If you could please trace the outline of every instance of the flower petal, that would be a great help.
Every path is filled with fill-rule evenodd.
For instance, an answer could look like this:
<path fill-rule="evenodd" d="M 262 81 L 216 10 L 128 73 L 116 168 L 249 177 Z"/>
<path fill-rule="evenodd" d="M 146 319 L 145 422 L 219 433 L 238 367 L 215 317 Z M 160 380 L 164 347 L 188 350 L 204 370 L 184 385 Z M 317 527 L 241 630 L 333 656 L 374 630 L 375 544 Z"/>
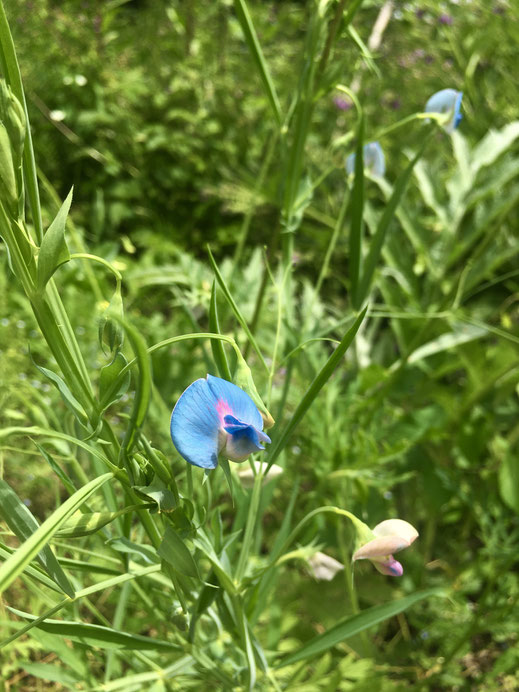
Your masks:
<path fill-rule="evenodd" d="M 443 126 L 446 132 L 451 133 L 458 125 L 462 117 L 460 111 L 463 92 L 448 88 L 439 91 L 432 95 L 427 102 L 425 108 L 425 112 L 445 114 L 452 113 L 451 119 Z"/>
<path fill-rule="evenodd" d="M 235 418 L 231 415 L 224 416 L 224 429 L 227 434 L 225 446 L 222 452 L 229 460 L 237 462 L 243 461 L 249 457 L 253 452 L 265 450 L 261 443 L 264 442 L 270 443 L 270 438 L 264 433 L 257 430 L 254 426 L 243 423 Z"/>
<path fill-rule="evenodd" d="M 171 417 L 170 430 L 173 442 L 180 455 L 190 463 L 201 468 L 212 469 L 216 467 L 218 462 L 220 421 L 217 409 L 217 399 L 206 379 L 201 378 L 192 383 L 183 393 L 175 406 Z"/>
<path fill-rule="evenodd" d="M 307 561 L 312 575 L 316 580 L 323 581 L 331 581 L 338 572 L 344 569 L 344 565 L 335 559 L 322 552 L 318 551 Z"/>
<path fill-rule="evenodd" d="M 372 561 L 377 570 L 381 573 L 389 576 L 398 577 L 402 576 L 403 572 L 403 566 L 399 562 L 394 559 L 392 555 L 389 555 L 386 560 L 380 561 Z"/>
<path fill-rule="evenodd" d="M 249 395 L 237 386 L 223 379 L 208 374 L 207 379 L 208 385 L 214 397 L 216 398 L 222 426 L 223 426 L 223 416 L 230 414 L 243 423 L 254 426 L 258 430 L 263 430 L 263 419 L 256 405 Z"/>
<path fill-rule="evenodd" d="M 409 544 L 406 539 L 398 536 L 382 536 L 374 539 L 359 548 L 353 555 L 353 560 L 366 559 L 372 560 L 378 558 L 386 557 L 392 553 L 397 552 L 409 546 Z"/>
<path fill-rule="evenodd" d="M 409 523 L 400 519 L 390 519 L 382 522 L 373 528 L 373 534 L 378 537 L 389 536 L 397 536 L 406 540 L 408 545 L 411 545 L 418 536 L 418 531 Z"/>

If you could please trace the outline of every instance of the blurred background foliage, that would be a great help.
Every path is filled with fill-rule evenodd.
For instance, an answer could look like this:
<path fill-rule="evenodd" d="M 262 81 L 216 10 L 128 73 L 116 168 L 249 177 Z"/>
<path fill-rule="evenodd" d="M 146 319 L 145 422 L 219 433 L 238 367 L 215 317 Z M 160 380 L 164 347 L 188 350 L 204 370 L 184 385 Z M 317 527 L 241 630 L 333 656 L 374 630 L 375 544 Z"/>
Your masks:
<path fill-rule="evenodd" d="M 335 85 L 354 86 L 367 116 L 367 140 L 396 121 L 422 109 L 430 94 L 446 86 L 464 91 L 462 124 L 451 140 L 439 132 L 416 170 L 387 241 L 372 297 L 372 317 L 347 364 L 330 381 L 295 436 L 285 460 L 286 471 L 266 498 L 262 542 L 271 547 L 293 488 L 297 483 L 296 519 L 322 504 L 345 506 L 374 525 L 388 516 L 400 516 L 420 528 L 421 540 L 405 556 L 405 575 L 397 584 L 361 565 L 357 582 L 361 608 L 431 585 L 454 586 L 452 600 L 430 600 L 383 625 L 369 647 L 364 639 L 350 640 L 288 680 L 286 689 L 310 690 L 489 689 L 518 689 L 519 524 L 519 357 L 517 244 L 519 181 L 517 70 L 518 12 L 513 1 L 390 2 L 391 17 L 374 52 L 366 47 L 383 3 L 365 1 L 352 26 L 341 35 L 325 70 L 307 144 L 308 181 L 328 175 L 314 191 L 298 231 L 294 258 L 297 280 L 290 290 L 296 318 L 287 328 L 287 355 L 301 340 L 330 335 L 347 309 L 348 242 L 341 236 L 320 296 L 313 291 L 345 189 L 344 160 L 353 147 L 354 107 Z M 56 210 L 52 188 L 62 200 L 74 184 L 73 223 L 90 248 L 123 270 L 125 309 L 150 344 L 183 332 L 207 330 L 212 275 L 204 246 L 209 241 L 245 317 L 252 321 L 263 268 L 263 245 L 271 243 L 279 223 L 281 174 L 269 107 L 230 1 L 8 0 L 6 5 L 23 73 L 39 166 L 48 182 L 42 201 L 50 221 Z M 29 358 L 43 364 L 50 359 L 24 298 L 12 288 L 5 251 L 1 248 L 0 299 L 0 420 L 3 425 L 60 425 L 67 415 L 57 393 L 42 379 Z M 304 641 L 349 612 L 343 579 L 315 585 L 301 563 L 292 563 L 261 623 L 267 643 Z M 251 12 L 284 109 L 289 107 L 313 2 L 250 2 Z M 209 346 L 175 346 L 153 357 L 157 393 L 149 420 L 149 436 L 171 451 L 166 422 L 171 406 L 188 382 L 212 369 Z M 95 316 L 114 288 L 96 267 L 97 294 L 83 264 L 70 262 L 60 270 L 60 284 L 90 369 L 98 371 L 105 362 L 96 345 Z M 59 489 L 28 442 L 25 447 L 2 446 L 10 481 L 40 520 L 59 500 Z M 367 181 L 366 225 L 373 231 L 391 187 L 424 136 L 415 122 L 380 139 L 388 161 L 385 181 Z M 324 342 L 308 344 L 294 367 L 287 358 L 273 382 L 273 398 L 281 418 L 292 412 L 331 348 Z M 300 544 L 314 543 L 343 560 L 348 539 L 334 522 L 322 519 L 317 537 L 313 526 Z M 269 285 L 257 330 L 258 340 L 268 354 L 276 328 L 276 290 Z M 220 304 L 223 332 L 237 330 L 230 310 Z M 18 670 L 15 658 L 2 663 L 5 680 Z M 243 238 L 238 266 L 231 260 Z M 137 612 L 135 632 L 147 616 Z"/>

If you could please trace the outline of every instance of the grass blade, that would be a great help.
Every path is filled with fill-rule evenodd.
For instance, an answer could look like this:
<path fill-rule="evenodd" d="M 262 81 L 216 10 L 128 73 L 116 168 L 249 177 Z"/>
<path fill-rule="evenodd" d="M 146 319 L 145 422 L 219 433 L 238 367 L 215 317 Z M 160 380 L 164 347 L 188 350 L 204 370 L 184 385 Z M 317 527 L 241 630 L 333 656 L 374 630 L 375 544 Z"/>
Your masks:
<path fill-rule="evenodd" d="M 70 621 L 52 620 L 44 620 L 35 626 L 44 631 L 62 636 L 79 643 L 104 649 L 154 651 L 164 652 L 169 651 L 178 651 L 181 647 L 172 643 L 140 635 L 130 634 L 107 627 L 93 624 Z M 15 609 L 8 608 L 19 617 L 29 620 L 36 620 L 35 616 Z"/>
<path fill-rule="evenodd" d="M 315 637 L 297 651 L 283 658 L 276 667 L 280 668 L 314 656 L 328 650 L 348 638 L 378 624 L 391 617 L 400 613 L 421 600 L 433 595 L 444 596 L 446 592 L 439 588 L 431 588 L 410 595 L 392 602 L 370 608 L 358 614 L 341 621 L 327 631 Z"/>
<path fill-rule="evenodd" d="M 277 125 L 281 126 L 283 118 L 279 101 L 273 81 L 266 62 L 247 6 L 246 0 L 234 0 L 234 6 L 237 17 L 243 32 L 251 54 L 255 62 L 263 83 L 265 91 L 274 115 Z"/>
<path fill-rule="evenodd" d="M 39 524 L 30 511 L 7 482 L 0 480 L 0 514 L 9 527 L 20 540 L 25 541 L 38 529 Z M 74 597 L 74 589 L 59 563 L 50 547 L 47 544 L 37 556 L 38 560 L 47 573 L 68 596 Z"/>
<path fill-rule="evenodd" d="M 352 326 L 344 336 L 338 346 L 314 379 L 307 392 L 280 436 L 274 443 L 269 454 L 267 472 L 270 468 L 286 445 L 290 437 L 323 387 L 326 383 L 351 344 L 364 318 L 367 311 L 367 306 L 359 315 Z"/>
<path fill-rule="evenodd" d="M 222 290 L 236 318 L 245 332 L 252 346 L 256 352 L 267 372 L 269 372 L 269 369 L 260 350 L 258 345 L 234 299 L 231 294 L 221 274 L 209 247 L 207 247 L 211 265 L 215 274 L 216 279 Z"/>
<path fill-rule="evenodd" d="M 106 482 L 113 478 L 113 474 L 107 473 L 95 479 L 80 489 L 69 498 L 44 522 L 0 568 L 0 595 L 8 587 L 32 560 L 48 543 L 61 526 L 67 519 L 74 512 L 98 489 Z"/>
<path fill-rule="evenodd" d="M 222 341 L 218 340 L 211 340 L 211 346 L 213 357 L 219 373 L 220 377 L 228 381 L 232 381 L 232 378 Z M 209 316 L 209 328 L 212 333 L 221 333 L 218 316 L 216 297 L 216 281 L 213 281 L 211 296 Z"/>
<path fill-rule="evenodd" d="M 363 267 L 361 279 L 357 297 L 360 305 L 365 299 L 370 287 L 375 269 L 381 253 L 388 228 L 394 216 L 399 203 L 406 189 L 415 165 L 421 157 L 429 138 L 426 138 L 416 155 L 411 161 L 398 180 L 390 198 L 386 204 L 385 208 L 374 235 L 370 243 L 370 248 Z"/>
<path fill-rule="evenodd" d="M 349 241 L 349 267 L 352 302 L 353 307 L 357 310 L 360 304 L 359 297 L 359 284 L 361 272 L 361 263 L 363 220 L 364 196 L 364 164 L 363 160 L 364 124 L 364 117 L 361 112 L 359 120 L 355 158 L 354 181 L 350 204 L 351 216 L 351 221 Z"/>

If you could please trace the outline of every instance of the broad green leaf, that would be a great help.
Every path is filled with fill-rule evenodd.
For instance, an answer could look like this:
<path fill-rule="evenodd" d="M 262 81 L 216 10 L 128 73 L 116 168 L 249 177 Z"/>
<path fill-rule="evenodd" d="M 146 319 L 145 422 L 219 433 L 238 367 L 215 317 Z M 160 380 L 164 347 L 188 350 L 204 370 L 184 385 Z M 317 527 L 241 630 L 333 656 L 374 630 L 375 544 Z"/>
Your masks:
<path fill-rule="evenodd" d="M 167 487 L 163 481 L 156 477 L 153 482 L 153 483 L 147 486 L 134 486 L 134 490 L 141 496 L 156 503 L 159 512 L 171 512 L 178 506 L 173 492 Z"/>
<path fill-rule="evenodd" d="M 22 541 L 29 539 L 40 526 L 30 511 L 6 481 L 0 479 L 0 515 L 16 536 Z M 69 597 L 74 597 L 74 589 L 49 546 L 45 545 L 37 555 L 37 559 L 49 575 Z"/>
<path fill-rule="evenodd" d="M 437 588 L 431 588 L 410 595 L 390 603 L 372 607 L 354 616 L 341 621 L 325 632 L 315 637 L 297 651 L 286 656 L 277 664 L 276 669 L 310 658 L 330 649 L 346 639 L 402 612 L 416 603 L 431 596 L 446 596 L 445 590 Z"/>
<path fill-rule="evenodd" d="M 56 216 L 44 235 L 41 244 L 38 256 L 38 288 L 42 290 L 58 267 L 70 259 L 70 254 L 65 239 L 65 228 L 68 215 L 72 200 L 73 189 L 72 188 Z"/>
<path fill-rule="evenodd" d="M 316 376 L 292 416 L 280 435 L 273 443 L 270 451 L 268 455 L 268 463 L 267 472 L 275 461 L 288 442 L 290 437 L 323 387 L 331 376 L 342 358 L 351 344 L 367 312 L 367 306 L 359 315 L 352 326 L 346 333 L 339 344 L 320 371 Z"/>
<path fill-rule="evenodd" d="M 56 510 L 48 518 L 20 547 L 0 568 L 0 594 L 4 591 L 47 544 L 67 519 L 98 489 L 106 482 L 114 477 L 112 473 L 107 473 L 93 480 L 80 489 L 69 498 Z"/>
<path fill-rule="evenodd" d="M 46 632 L 60 635 L 80 644 L 104 649 L 121 650 L 120 649 L 163 652 L 179 651 L 181 647 L 172 643 L 144 636 L 131 634 L 113 629 L 108 627 L 72 621 L 50 620 L 44 620 L 35 626 Z M 8 608 L 17 615 L 27 620 L 36 620 L 37 618 L 31 614 L 12 608 Z"/>
<path fill-rule="evenodd" d="M 158 554 L 180 573 L 192 577 L 199 578 L 199 574 L 197 566 L 191 553 L 184 542 L 171 526 L 167 525 L 164 537 L 158 549 Z"/>
<path fill-rule="evenodd" d="M 117 402 L 127 392 L 131 379 L 131 374 L 128 368 L 121 379 L 118 377 L 122 371 L 128 364 L 128 362 L 122 353 L 118 352 L 110 363 L 104 366 L 100 371 L 99 386 L 99 397 L 101 410 L 104 410 L 111 405 Z"/>

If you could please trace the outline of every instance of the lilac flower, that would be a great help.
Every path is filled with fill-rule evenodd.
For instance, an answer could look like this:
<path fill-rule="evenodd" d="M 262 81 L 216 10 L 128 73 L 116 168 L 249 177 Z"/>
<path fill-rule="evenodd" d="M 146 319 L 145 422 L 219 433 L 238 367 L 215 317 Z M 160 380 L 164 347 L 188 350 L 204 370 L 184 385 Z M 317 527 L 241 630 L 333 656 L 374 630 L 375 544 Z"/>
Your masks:
<path fill-rule="evenodd" d="M 345 111 L 349 110 L 353 107 L 352 106 L 351 102 L 348 101 L 342 97 L 338 96 L 334 96 L 333 101 L 334 105 L 340 110 Z"/>
<path fill-rule="evenodd" d="M 206 379 L 198 379 L 183 392 L 172 412 L 170 428 L 172 440 L 177 450 L 183 458 L 191 464 L 206 469 L 213 469 L 217 466 L 219 454 L 232 461 L 241 462 L 248 458 L 251 453 L 264 450 L 263 443 L 270 443 L 270 439 L 263 431 L 263 421 L 262 416 L 250 396 L 237 386 L 217 377 L 207 375 Z"/>
<path fill-rule="evenodd" d="M 357 549 L 353 555 L 353 561 L 364 559 L 369 559 L 378 571 L 389 576 L 403 576 L 403 567 L 391 554 L 410 546 L 419 535 L 415 528 L 407 522 L 399 519 L 390 519 L 380 523 L 372 530 L 373 538 Z"/>
<path fill-rule="evenodd" d="M 452 25 L 453 23 L 453 17 L 445 13 L 442 14 L 441 14 L 438 20 L 440 24 L 447 25 Z"/>
<path fill-rule="evenodd" d="M 460 111 L 463 92 L 448 88 L 439 91 L 432 95 L 427 102 L 425 108 L 425 112 L 442 114 L 450 116 L 448 120 L 442 125 L 445 131 L 450 134 L 456 129 L 462 118 Z"/>
<path fill-rule="evenodd" d="M 371 142 L 364 145 L 363 150 L 364 166 L 365 170 L 375 177 L 383 177 L 385 173 L 385 157 L 379 142 Z M 354 174 L 356 154 L 351 154 L 347 157 L 346 164 L 346 171 L 348 175 Z"/>

